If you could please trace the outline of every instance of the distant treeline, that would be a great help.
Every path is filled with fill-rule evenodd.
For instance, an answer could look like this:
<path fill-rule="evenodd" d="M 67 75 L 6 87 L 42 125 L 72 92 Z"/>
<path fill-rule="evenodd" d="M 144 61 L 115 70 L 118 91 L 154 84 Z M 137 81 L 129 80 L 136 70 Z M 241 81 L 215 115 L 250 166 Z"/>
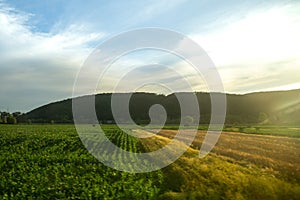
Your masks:
<path fill-rule="evenodd" d="M 19 120 L 20 121 L 24 122 L 22 121 L 25 121 L 21 118 L 26 118 L 26 114 L 19 112 L 10 113 L 8 112 L 1 112 L 0 110 L 0 124 L 17 124 Z"/>
<path fill-rule="evenodd" d="M 293 90 L 289 91 L 265 92 L 246 94 L 247 95 L 226 94 L 227 98 L 227 103 L 226 124 L 300 124 L 300 90 Z M 167 113 L 167 124 L 178 124 L 181 119 L 181 115 L 180 106 L 175 94 L 166 95 L 161 95 L 150 93 L 134 93 L 131 97 L 129 107 L 130 113 L 133 120 L 139 124 L 146 124 L 150 122 L 149 111 L 150 107 L 155 104 L 159 104 L 163 106 Z M 42 106 L 27 113 L 20 118 L 20 122 L 45 123 L 73 123 L 72 106 L 72 99 L 69 99 Z M 99 123 L 114 123 L 114 120 L 111 109 L 111 98 L 112 94 L 99 94 L 95 96 L 95 107 Z M 198 99 L 200 111 L 200 124 L 209 124 L 211 115 L 211 108 L 210 93 L 196 93 Z M 188 93 L 180 93 L 180 95 L 188 95 Z M 90 122 L 90 119 L 86 118 L 86 123 Z M 193 116 L 184 116 L 186 117 L 193 118 Z M 86 97 L 77 97 L 82 99 Z"/>

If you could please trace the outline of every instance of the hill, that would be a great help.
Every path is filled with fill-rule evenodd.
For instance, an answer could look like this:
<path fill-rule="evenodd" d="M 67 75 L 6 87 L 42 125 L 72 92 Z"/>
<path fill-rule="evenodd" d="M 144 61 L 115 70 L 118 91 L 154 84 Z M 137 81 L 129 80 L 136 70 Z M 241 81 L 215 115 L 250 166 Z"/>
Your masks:
<path fill-rule="evenodd" d="M 251 93 L 243 95 L 231 94 L 226 94 L 227 98 L 227 107 L 226 124 L 233 124 L 300 124 L 300 89 L 297 90 Z M 148 112 L 150 107 L 154 104 L 159 104 L 163 105 L 167 112 L 167 123 L 178 123 L 180 119 L 180 107 L 175 95 L 171 94 L 166 96 L 152 93 L 134 93 L 131 98 L 129 107 L 131 116 L 134 121 L 141 124 L 149 123 L 149 117 Z M 40 107 L 26 113 L 26 118 L 38 123 L 48 123 L 53 120 L 57 123 L 73 123 L 72 108 L 72 99 L 68 99 L 62 101 L 51 103 Z M 113 122 L 113 118 L 111 110 L 111 98 L 112 94 L 108 93 L 96 95 L 95 104 L 98 120 L 103 123 L 109 123 Z M 209 123 L 210 119 L 211 106 L 209 93 L 197 93 L 197 96 L 201 112 L 201 119 L 200 121 L 203 125 Z M 180 93 L 180 95 L 186 95 L 186 93 Z M 84 96 L 76 98 L 86 98 Z M 125 94 L 117 94 L 121 96 Z"/>

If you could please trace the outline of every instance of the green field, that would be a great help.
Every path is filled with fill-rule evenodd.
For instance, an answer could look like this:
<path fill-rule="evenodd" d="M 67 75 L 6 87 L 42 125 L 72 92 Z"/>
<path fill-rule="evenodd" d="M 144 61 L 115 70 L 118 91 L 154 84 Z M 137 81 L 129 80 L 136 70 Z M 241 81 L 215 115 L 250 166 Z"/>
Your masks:
<path fill-rule="evenodd" d="M 21 199 L 26 198 L 56 199 L 61 198 L 80 199 L 78 198 L 90 199 L 94 198 L 107 199 L 149 199 L 157 197 L 162 180 L 162 173 L 159 171 L 146 174 L 133 174 L 117 171 L 103 165 L 97 160 L 85 149 L 72 125 L 23 125 L 9 126 L 0 127 L 0 151 L 1 155 L 0 162 L 0 195 L 1 199 L 17 198 Z M 123 133 L 114 128 L 108 127 L 105 130 L 110 139 L 115 140 Z M 130 148 L 137 145 L 138 142 L 134 137 L 131 144 L 127 149 L 138 151 L 138 148 Z"/>
<path fill-rule="evenodd" d="M 272 149 L 265 154 L 266 159 L 256 161 L 255 156 L 264 151 L 249 151 L 251 155 L 256 155 L 251 159 L 246 159 L 247 155 L 242 154 L 238 156 L 224 150 L 227 138 L 232 146 L 236 144 L 236 152 L 240 146 L 233 141 L 235 135 L 226 135 L 216 147 L 216 150 L 203 159 L 199 159 L 197 148 L 199 148 L 197 139 L 189 150 L 174 163 L 167 167 L 154 172 L 137 174 L 117 171 L 102 164 L 90 154 L 83 146 L 73 125 L 0 125 L 0 199 L 128 199 L 299 199 L 300 194 L 299 175 L 299 138 L 291 138 L 286 141 L 285 151 L 294 153 L 295 160 L 290 160 L 278 165 L 263 165 L 259 162 L 275 159 L 277 154 L 271 154 Z M 159 136 L 139 140 L 124 133 L 115 126 L 104 126 L 103 128 L 110 140 L 127 151 L 137 152 L 152 151 L 170 142 L 171 131 L 163 133 Z M 296 170 L 288 173 L 278 170 L 288 162 L 296 162 Z M 261 138 L 261 142 L 276 142 Z M 284 158 L 284 152 L 280 155 Z M 239 138 L 244 137 L 240 134 Z"/>

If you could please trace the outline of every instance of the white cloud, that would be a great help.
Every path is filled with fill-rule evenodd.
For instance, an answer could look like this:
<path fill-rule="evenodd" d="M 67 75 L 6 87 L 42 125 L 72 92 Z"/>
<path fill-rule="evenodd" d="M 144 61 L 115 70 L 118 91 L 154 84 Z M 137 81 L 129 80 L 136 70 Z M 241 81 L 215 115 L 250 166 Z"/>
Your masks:
<path fill-rule="evenodd" d="M 224 80 L 224 84 L 227 91 L 234 92 L 243 92 L 261 90 L 266 90 L 283 84 L 286 85 L 299 82 L 300 66 L 300 4 L 295 4 L 278 7 L 274 7 L 262 12 L 252 12 L 243 19 L 239 19 L 225 27 L 219 28 L 209 34 L 203 35 L 191 35 L 191 38 L 198 42 L 208 53 L 219 69 L 221 75 Z M 269 84 L 266 84 L 266 79 L 268 79 Z"/>
<path fill-rule="evenodd" d="M 265 62 L 276 61 L 284 59 L 287 57 L 299 56 L 300 50 L 300 25 L 300 19 L 288 15 L 288 8 L 274 8 L 264 13 L 258 13 L 248 16 L 245 18 L 230 25 L 224 30 L 220 30 L 216 33 L 211 34 L 203 37 L 194 36 L 195 40 L 199 41 L 203 46 L 212 56 L 217 64 L 226 65 L 241 62 L 255 63 L 257 60 Z"/>
<path fill-rule="evenodd" d="M 29 14 L 20 13 L 10 8 L 0 10 L 0 26 L 2 27 L 0 30 L 0 40 L 2 48 L 6 50 L 1 52 L 2 56 L 11 56 L 12 58 L 16 57 L 33 58 L 49 58 L 67 56 L 67 59 L 72 59 L 80 57 L 85 57 L 87 53 L 91 50 L 88 45 L 90 42 L 98 40 L 103 37 L 104 33 L 89 33 L 82 24 L 73 24 L 56 34 L 50 33 L 45 33 L 33 32 L 30 26 L 26 25 L 31 15 Z"/>
<path fill-rule="evenodd" d="M 91 51 L 91 42 L 95 42 L 105 35 L 101 31 L 100 33 L 90 32 L 83 24 L 72 24 L 56 33 L 45 33 L 35 32 L 30 23 L 31 18 L 35 18 L 32 14 L 19 11 L 5 4 L 0 2 L 0 90 L 1 95 L 0 106 L 10 107 L 14 107 L 18 106 L 21 110 L 33 108 L 38 104 L 40 105 L 51 100 L 64 98 L 71 95 L 75 76 L 80 66 Z M 22 97 L 23 102 L 13 102 Z"/>

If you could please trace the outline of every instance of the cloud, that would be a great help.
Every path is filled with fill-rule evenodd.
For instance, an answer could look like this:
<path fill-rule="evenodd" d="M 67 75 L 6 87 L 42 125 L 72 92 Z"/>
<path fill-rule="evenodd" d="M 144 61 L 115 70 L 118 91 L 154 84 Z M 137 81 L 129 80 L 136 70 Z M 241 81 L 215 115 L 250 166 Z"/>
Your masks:
<path fill-rule="evenodd" d="M 267 90 L 282 85 L 287 85 L 299 82 L 300 66 L 300 18 L 299 14 L 300 6 L 299 2 L 278 7 L 275 6 L 263 11 L 255 11 L 251 12 L 243 18 L 230 23 L 223 27 L 218 27 L 216 30 L 204 35 L 198 34 L 189 36 L 205 49 L 218 68 L 223 79 L 226 90 L 230 92 L 246 92 L 263 90 Z"/>
<path fill-rule="evenodd" d="M 72 59 L 83 55 L 90 51 L 88 44 L 93 41 L 96 41 L 103 37 L 104 33 L 89 33 L 83 24 L 72 24 L 63 30 L 57 33 L 41 33 L 32 31 L 33 28 L 29 25 L 30 18 L 32 15 L 27 13 L 23 13 L 9 7 L 5 7 L 0 10 L 1 26 L 0 35 L 1 33 L 1 47 L 7 51 L 1 51 L 2 55 L 14 57 L 19 57 L 50 58 L 49 54 L 55 57 L 67 56 L 74 55 Z"/>
<path fill-rule="evenodd" d="M 66 95 L 71 96 L 73 83 L 77 72 L 80 66 L 91 51 L 93 46 L 92 43 L 98 41 L 106 34 L 102 32 L 91 32 L 82 24 L 72 24 L 56 33 L 47 33 L 35 32 L 33 27 L 29 22 L 35 15 L 22 12 L 1 2 L 0 3 L 0 58 L 0 86 L 1 99 L 0 102 L 0 109 L 8 107 L 25 111 L 39 105 L 54 99 L 66 98 Z"/>

